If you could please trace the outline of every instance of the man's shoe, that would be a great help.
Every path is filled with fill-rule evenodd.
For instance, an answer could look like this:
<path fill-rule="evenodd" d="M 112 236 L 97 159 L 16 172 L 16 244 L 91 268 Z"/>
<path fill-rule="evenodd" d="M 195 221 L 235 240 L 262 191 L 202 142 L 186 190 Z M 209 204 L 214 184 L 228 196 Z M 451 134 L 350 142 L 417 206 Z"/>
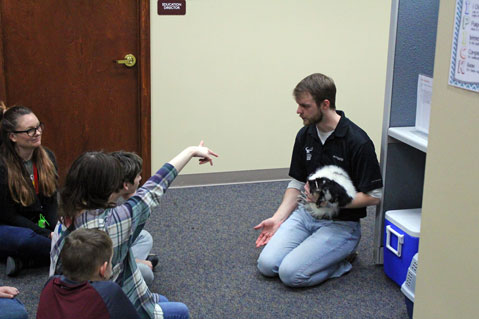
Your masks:
<path fill-rule="evenodd" d="M 151 262 L 153 269 L 156 267 L 159 261 L 159 257 L 155 254 L 149 254 L 147 258 L 145 259 Z"/>
<path fill-rule="evenodd" d="M 23 264 L 21 260 L 20 259 L 9 256 L 8 256 L 6 261 L 6 265 L 5 272 L 7 276 L 9 276 L 13 277 L 19 274 L 19 273 L 23 267 Z"/>

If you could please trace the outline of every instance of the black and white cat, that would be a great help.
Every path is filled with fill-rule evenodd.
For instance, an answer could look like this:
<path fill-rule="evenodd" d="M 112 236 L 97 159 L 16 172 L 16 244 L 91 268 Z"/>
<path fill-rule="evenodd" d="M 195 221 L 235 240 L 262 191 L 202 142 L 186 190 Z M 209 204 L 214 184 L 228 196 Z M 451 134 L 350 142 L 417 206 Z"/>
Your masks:
<path fill-rule="evenodd" d="M 315 173 L 311 174 L 308 178 L 308 182 L 311 194 L 315 202 L 308 202 L 305 195 L 300 196 L 300 201 L 306 209 L 314 217 L 318 219 L 331 219 L 338 214 L 340 208 L 350 203 L 356 195 L 356 190 L 349 176 L 345 170 L 338 166 L 334 165 L 328 165 L 317 169 Z"/>

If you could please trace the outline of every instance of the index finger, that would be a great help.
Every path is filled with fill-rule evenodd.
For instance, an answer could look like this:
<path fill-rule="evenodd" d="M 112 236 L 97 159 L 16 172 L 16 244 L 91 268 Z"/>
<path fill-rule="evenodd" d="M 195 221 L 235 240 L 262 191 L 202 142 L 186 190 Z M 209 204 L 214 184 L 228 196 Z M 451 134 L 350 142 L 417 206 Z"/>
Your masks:
<path fill-rule="evenodd" d="M 212 151 L 213 150 L 208 149 L 208 153 L 216 157 L 220 156 L 219 155 Z"/>

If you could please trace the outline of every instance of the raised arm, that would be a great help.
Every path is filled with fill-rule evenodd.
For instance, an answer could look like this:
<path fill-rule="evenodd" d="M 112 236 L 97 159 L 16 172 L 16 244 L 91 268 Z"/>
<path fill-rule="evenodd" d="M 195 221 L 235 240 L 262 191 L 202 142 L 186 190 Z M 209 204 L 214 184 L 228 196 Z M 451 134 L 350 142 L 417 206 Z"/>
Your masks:
<path fill-rule="evenodd" d="M 186 148 L 165 165 L 164 165 L 140 187 L 134 195 L 121 205 L 105 210 L 109 216 L 105 221 L 109 234 L 116 234 L 112 238 L 114 245 L 114 254 L 112 263 L 115 265 L 121 263 L 127 255 L 128 250 L 121 249 L 123 245 L 134 241 L 144 226 L 151 214 L 159 205 L 163 195 L 176 177 L 179 171 L 190 161 L 192 157 L 200 157 L 200 165 L 209 162 L 212 164 L 212 156 L 219 156 L 203 145 L 203 141 L 197 146 L 191 146 Z M 121 233 L 118 229 L 119 221 L 125 221 L 129 221 L 121 224 Z M 122 224 L 130 224 L 129 229 Z M 93 215 L 88 218 L 97 218 Z M 96 211 L 92 213 L 96 216 Z"/>
<path fill-rule="evenodd" d="M 193 157 L 199 157 L 199 163 L 204 164 L 208 162 L 213 166 L 212 156 L 218 157 L 218 155 L 205 146 L 202 140 L 198 146 L 192 146 L 188 147 L 181 152 L 171 160 L 169 162 L 179 173 Z"/>

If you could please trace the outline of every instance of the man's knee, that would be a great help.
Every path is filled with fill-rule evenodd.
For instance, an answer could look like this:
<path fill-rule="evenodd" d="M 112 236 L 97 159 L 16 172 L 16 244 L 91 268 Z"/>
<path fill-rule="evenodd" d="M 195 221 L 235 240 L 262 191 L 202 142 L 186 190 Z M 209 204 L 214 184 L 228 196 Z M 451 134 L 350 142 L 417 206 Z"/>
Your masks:
<path fill-rule="evenodd" d="M 280 267 L 278 272 L 280 280 L 287 286 L 290 287 L 301 287 L 305 286 L 306 281 L 310 279 L 307 277 L 298 269 L 297 265 L 293 264 L 282 264 Z"/>
<path fill-rule="evenodd" d="M 304 268 L 302 264 L 295 263 L 291 262 L 283 262 L 279 268 L 278 274 L 280 279 L 284 285 L 294 288 L 301 287 L 307 287 L 318 284 L 326 280 L 327 277 L 324 271 L 320 271 L 314 274 L 314 281 L 313 278 L 313 274 L 308 274 L 304 272 Z M 324 277 L 322 276 L 324 273 Z"/>
<path fill-rule="evenodd" d="M 257 267 L 261 273 L 262 275 L 270 277 L 276 276 L 278 267 L 275 262 L 272 258 L 269 258 L 263 254 L 261 254 L 258 259 L 257 262 Z"/>

